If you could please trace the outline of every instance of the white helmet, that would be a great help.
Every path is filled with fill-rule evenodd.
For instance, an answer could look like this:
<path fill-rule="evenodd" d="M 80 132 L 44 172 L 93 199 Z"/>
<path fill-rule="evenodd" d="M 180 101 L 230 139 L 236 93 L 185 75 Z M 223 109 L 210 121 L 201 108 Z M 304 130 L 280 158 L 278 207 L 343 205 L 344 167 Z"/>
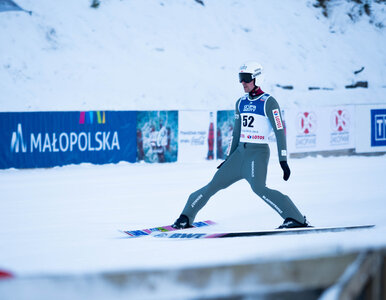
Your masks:
<path fill-rule="evenodd" d="M 243 81 L 247 83 L 251 82 L 254 78 L 255 80 L 255 85 L 260 87 L 262 83 L 264 78 L 262 73 L 263 69 L 261 65 L 259 63 L 252 61 L 248 61 L 241 65 L 239 71 L 239 79 L 240 83 Z"/>

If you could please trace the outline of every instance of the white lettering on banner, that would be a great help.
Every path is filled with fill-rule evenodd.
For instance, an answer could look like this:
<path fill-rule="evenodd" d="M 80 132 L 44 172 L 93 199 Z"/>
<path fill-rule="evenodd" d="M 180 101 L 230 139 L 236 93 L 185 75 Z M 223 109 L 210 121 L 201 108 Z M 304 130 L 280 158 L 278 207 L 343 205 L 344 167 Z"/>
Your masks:
<path fill-rule="evenodd" d="M 378 114 L 376 115 L 375 116 L 375 128 L 376 126 L 375 135 L 375 140 L 378 141 L 383 142 L 381 141 L 386 141 L 386 134 L 385 130 L 386 126 L 386 115 L 384 114 Z"/>
<path fill-rule="evenodd" d="M 66 152 L 69 146 L 69 139 L 67 134 L 63 133 L 61 133 L 59 137 L 59 145 L 60 149 L 62 152 Z M 65 146 L 63 146 L 63 136 L 65 139 Z"/>
<path fill-rule="evenodd" d="M 50 153 L 51 151 L 51 146 L 50 142 L 49 135 L 47 132 L 45 135 L 43 147 L 42 153 L 43 152 L 47 151 L 45 150 L 48 149 Z"/>
<path fill-rule="evenodd" d="M 56 146 L 57 141 L 55 133 L 53 133 L 53 137 L 52 148 L 53 152 L 59 152 L 59 150 L 60 149 L 56 148 Z"/>
<path fill-rule="evenodd" d="M 23 153 L 27 152 L 27 145 L 29 145 L 29 152 L 66 152 L 70 151 L 71 152 L 77 149 L 80 151 L 91 151 L 120 150 L 118 131 L 110 132 L 101 132 L 99 131 L 94 134 L 91 132 L 82 132 L 78 133 L 74 132 L 66 133 L 68 132 L 63 132 L 58 135 L 58 133 L 36 133 L 38 134 L 31 133 L 29 139 L 29 143 L 25 143 L 22 130 L 22 124 L 19 123 L 16 131 L 12 133 L 11 144 L 11 152 L 19 153 L 20 149 Z"/>
<path fill-rule="evenodd" d="M 21 145 L 21 149 L 23 153 L 27 151 L 27 147 L 24 142 L 22 131 L 22 125 L 19 123 L 17 127 L 17 132 L 13 132 L 11 142 L 11 152 L 15 152 L 18 153 L 19 151 L 19 145 Z"/>
<path fill-rule="evenodd" d="M 86 133 L 82 132 L 81 132 L 78 137 L 78 144 L 79 150 L 83 152 L 84 151 L 86 150 L 87 146 L 87 137 Z M 84 144 L 82 147 L 82 137 L 84 137 Z"/>
<path fill-rule="evenodd" d="M 32 133 L 31 136 L 31 145 L 30 147 L 32 153 L 34 148 L 35 150 L 37 147 L 40 153 L 41 151 L 41 134 L 39 133 L 37 137 L 37 139 L 35 139 L 35 137 Z"/>

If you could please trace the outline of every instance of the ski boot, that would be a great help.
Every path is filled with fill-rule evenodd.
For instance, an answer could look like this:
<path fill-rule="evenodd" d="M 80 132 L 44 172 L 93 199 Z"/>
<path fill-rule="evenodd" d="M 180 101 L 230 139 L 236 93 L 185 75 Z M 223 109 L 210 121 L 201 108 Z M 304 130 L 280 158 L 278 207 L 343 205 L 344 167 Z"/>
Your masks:
<path fill-rule="evenodd" d="M 189 220 L 187 216 L 185 215 L 180 215 L 180 217 L 176 220 L 172 226 L 173 228 L 178 229 L 190 228 L 192 226 L 189 224 Z"/>
<path fill-rule="evenodd" d="M 292 218 L 286 218 L 283 223 L 283 224 L 278 227 L 277 229 L 283 229 L 298 228 L 307 227 L 311 227 L 306 219 L 306 217 L 304 217 L 304 223 L 301 223 Z"/>

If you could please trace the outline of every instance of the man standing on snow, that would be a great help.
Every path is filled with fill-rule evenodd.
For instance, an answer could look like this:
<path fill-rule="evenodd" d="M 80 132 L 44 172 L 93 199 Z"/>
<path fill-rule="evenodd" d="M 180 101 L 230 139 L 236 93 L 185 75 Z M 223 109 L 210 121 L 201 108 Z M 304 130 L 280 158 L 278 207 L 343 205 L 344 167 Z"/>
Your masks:
<path fill-rule="evenodd" d="M 276 138 L 280 165 L 284 173 L 283 178 L 286 182 L 291 174 L 287 161 L 286 138 L 280 108 L 275 98 L 262 91 L 260 87 L 262 79 L 262 66 L 255 62 L 247 62 L 240 67 L 239 74 L 239 80 L 243 87 L 246 94 L 236 101 L 235 122 L 232 138 L 227 157 L 224 162 L 220 164 L 212 180 L 205 186 L 190 195 L 182 213 L 172 226 L 179 229 L 190 227 L 199 211 L 215 193 L 242 179 L 246 179 L 254 192 L 276 211 L 285 221 L 279 228 L 307 227 L 308 223 L 289 197 L 278 191 L 267 188 L 266 183 L 267 169 L 270 152 L 268 141 L 269 134 L 274 131 Z"/>

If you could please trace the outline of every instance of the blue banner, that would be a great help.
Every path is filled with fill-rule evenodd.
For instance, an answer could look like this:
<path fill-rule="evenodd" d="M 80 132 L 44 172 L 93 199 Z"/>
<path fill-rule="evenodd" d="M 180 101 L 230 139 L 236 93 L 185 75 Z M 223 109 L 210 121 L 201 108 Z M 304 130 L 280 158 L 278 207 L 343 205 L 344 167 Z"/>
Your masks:
<path fill-rule="evenodd" d="M 30 112 L 0 113 L 0 169 L 11 168 L 35 168 L 59 166 L 69 164 L 75 164 L 88 162 L 96 164 L 115 163 L 121 161 L 136 162 L 136 111 L 89 111 L 87 112 Z"/>
<path fill-rule="evenodd" d="M 371 146 L 373 147 L 382 146 L 386 146 L 386 109 L 372 109 L 371 112 Z"/>

